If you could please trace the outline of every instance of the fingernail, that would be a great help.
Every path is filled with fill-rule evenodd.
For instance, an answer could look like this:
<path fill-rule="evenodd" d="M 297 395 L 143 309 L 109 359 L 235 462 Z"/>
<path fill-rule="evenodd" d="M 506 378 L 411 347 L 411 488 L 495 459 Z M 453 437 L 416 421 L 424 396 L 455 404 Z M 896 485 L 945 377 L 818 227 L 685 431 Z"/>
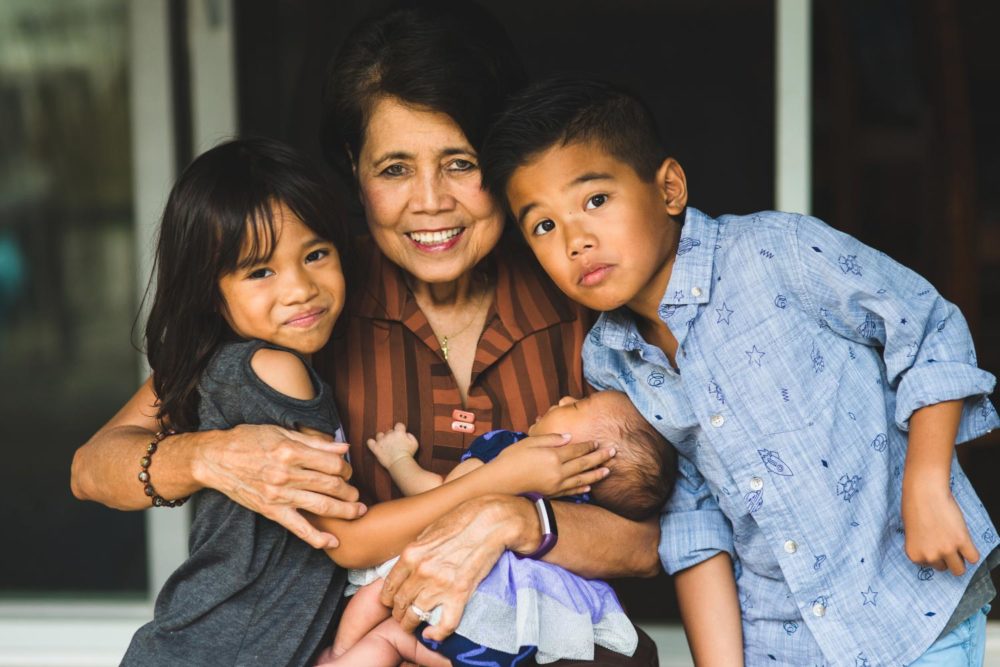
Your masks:
<path fill-rule="evenodd" d="M 582 493 L 586 493 L 590 491 L 591 489 L 591 487 L 589 485 L 584 487 L 583 486 Z"/>
<path fill-rule="evenodd" d="M 359 504 L 358 515 L 359 517 L 364 515 L 367 511 L 368 510 L 367 506 L 363 504 Z"/>
<path fill-rule="evenodd" d="M 612 447 L 609 451 L 609 456 L 613 457 L 615 456 L 617 452 L 616 448 L 614 448 Z"/>
<path fill-rule="evenodd" d="M 606 476 L 610 474 L 610 469 L 606 468 L 602 468 L 601 471 L 602 471 L 602 475 L 606 477 Z"/>
<path fill-rule="evenodd" d="M 568 441 L 572 437 L 571 434 L 565 433 L 561 434 L 561 435 L 563 439 L 564 440 Z"/>

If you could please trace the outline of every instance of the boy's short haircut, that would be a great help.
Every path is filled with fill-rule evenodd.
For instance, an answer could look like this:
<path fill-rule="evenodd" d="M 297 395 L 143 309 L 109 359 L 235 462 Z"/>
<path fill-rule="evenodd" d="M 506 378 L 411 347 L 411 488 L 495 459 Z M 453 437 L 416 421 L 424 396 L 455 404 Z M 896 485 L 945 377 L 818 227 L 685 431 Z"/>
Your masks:
<path fill-rule="evenodd" d="M 641 179 L 651 182 L 667 155 L 659 135 L 653 115 L 637 96 L 609 83 L 593 80 L 560 78 L 538 82 L 511 97 L 503 112 L 498 116 L 487 135 L 482 151 L 481 164 L 484 184 L 499 202 L 506 201 L 506 187 L 514 171 L 542 152 L 554 146 L 585 142 L 596 142 L 609 154 L 632 167 Z"/>
<path fill-rule="evenodd" d="M 629 404 L 629 409 L 622 409 L 597 420 L 587 435 L 602 443 L 617 444 L 617 454 L 605 465 L 612 471 L 607 477 L 592 486 L 591 493 L 595 503 L 625 518 L 641 521 L 659 513 L 672 492 L 676 475 L 676 453 L 666 439 Z"/>

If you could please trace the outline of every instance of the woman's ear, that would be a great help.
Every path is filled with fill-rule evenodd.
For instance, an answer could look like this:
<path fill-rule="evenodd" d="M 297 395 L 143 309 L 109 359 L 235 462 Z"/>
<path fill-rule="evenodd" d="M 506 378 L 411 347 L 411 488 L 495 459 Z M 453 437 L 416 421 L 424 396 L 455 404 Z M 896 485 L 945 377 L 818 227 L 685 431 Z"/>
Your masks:
<path fill-rule="evenodd" d="M 680 216 L 686 207 L 688 195 L 685 172 L 679 163 L 673 158 L 667 157 L 658 169 L 656 174 L 655 181 L 660 190 L 663 199 L 665 203 L 667 213 L 673 217 Z"/>

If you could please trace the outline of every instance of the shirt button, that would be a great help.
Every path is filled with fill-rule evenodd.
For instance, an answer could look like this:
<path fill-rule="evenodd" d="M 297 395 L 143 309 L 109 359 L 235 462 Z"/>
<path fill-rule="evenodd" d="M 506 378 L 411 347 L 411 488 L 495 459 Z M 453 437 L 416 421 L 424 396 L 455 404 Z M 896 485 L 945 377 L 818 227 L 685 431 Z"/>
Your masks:
<path fill-rule="evenodd" d="M 700 297 L 702 294 L 702 290 L 701 288 L 696 286 L 691 289 L 691 294 L 695 297 Z"/>
<path fill-rule="evenodd" d="M 790 554 L 794 554 L 797 550 L 797 543 L 792 540 L 787 540 L 783 546 L 786 553 Z"/>
<path fill-rule="evenodd" d="M 758 491 L 762 489 L 764 485 L 763 479 L 759 477 L 752 477 L 749 484 L 752 491 Z"/>
<path fill-rule="evenodd" d="M 717 414 L 710 417 L 710 422 L 712 426 L 718 428 L 724 425 L 726 419 L 721 414 Z"/>
<path fill-rule="evenodd" d="M 817 603 L 813 605 L 812 610 L 813 615 L 817 617 L 823 617 L 826 611 L 826 607 L 823 604 Z"/>

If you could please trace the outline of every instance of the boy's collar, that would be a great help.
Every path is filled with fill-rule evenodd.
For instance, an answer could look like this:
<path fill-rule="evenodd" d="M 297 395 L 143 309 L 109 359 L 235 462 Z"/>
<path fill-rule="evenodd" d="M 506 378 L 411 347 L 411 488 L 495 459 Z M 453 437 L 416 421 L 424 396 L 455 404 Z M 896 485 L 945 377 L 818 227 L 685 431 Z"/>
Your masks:
<path fill-rule="evenodd" d="M 709 302 L 713 283 L 713 267 L 718 234 L 718 223 L 699 210 L 689 206 L 686 211 L 685 221 L 682 229 L 670 278 L 665 293 L 661 299 L 660 308 L 692 304 L 703 304 Z"/>
<path fill-rule="evenodd" d="M 679 307 L 691 304 L 703 304 L 709 302 L 713 285 L 713 267 L 718 235 L 718 222 L 694 207 L 688 205 L 668 286 L 660 302 L 660 316 L 665 320 L 669 317 L 668 313 Z M 639 349 L 639 339 L 632 313 L 626 307 L 613 311 L 602 313 L 593 327 L 590 335 L 606 347 L 618 350 L 628 350 Z"/>

